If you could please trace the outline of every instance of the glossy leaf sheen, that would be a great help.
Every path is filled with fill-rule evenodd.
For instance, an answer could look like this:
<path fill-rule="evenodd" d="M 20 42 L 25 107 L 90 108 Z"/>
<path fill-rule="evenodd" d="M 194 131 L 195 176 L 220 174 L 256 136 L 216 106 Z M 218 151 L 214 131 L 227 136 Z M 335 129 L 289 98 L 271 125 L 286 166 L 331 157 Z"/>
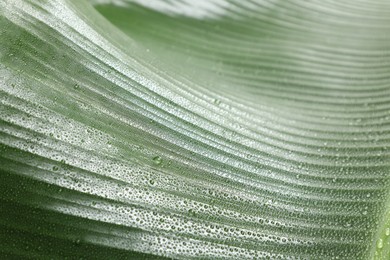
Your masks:
<path fill-rule="evenodd" d="M 177 0 L 172 1 L 104 0 L 81 1 L 50 0 L 2 0 L 0 4 L 0 170 L 0 231 L 2 257 L 136 259 L 166 257 L 182 259 L 194 258 L 221 259 L 389 259 L 390 237 L 389 199 L 390 89 L 390 2 L 377 0 L 336 1 L 332 0 L 295 1 L 269 0 L 245 1 L 221 0 L 199 1 Z"/>

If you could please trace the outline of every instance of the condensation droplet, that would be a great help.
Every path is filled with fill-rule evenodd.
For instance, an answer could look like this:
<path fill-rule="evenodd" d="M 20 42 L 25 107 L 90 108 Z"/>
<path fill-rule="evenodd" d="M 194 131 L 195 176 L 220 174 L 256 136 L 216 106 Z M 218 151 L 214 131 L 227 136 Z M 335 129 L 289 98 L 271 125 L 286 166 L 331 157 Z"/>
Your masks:
<path fill-rule="evenodd" d="M 383 248 L 383 240 L 381 239 L 380 238 L 377 242 L 377 248 L 379 248 L 379 249 Z"/>
<path fill-rule="evenodd" d="M 160 156 L 157 156 L 153 157 L 153 160 L 154 164 L 159 165 L 162 163 L 162 158 Z"/>

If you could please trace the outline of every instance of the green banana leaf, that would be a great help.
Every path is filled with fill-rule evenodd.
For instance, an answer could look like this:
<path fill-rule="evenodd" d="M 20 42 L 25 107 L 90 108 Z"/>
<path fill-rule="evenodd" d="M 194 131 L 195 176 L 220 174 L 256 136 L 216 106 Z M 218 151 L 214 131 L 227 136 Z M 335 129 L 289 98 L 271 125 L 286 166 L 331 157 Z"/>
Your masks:
<path fill-rule="evenodd" d="M 195 0 L 0 0 L 0 259 L 7 259 L 363 259 L 390 259 L 390 2 L 386 0 L 296 0 Z"/>

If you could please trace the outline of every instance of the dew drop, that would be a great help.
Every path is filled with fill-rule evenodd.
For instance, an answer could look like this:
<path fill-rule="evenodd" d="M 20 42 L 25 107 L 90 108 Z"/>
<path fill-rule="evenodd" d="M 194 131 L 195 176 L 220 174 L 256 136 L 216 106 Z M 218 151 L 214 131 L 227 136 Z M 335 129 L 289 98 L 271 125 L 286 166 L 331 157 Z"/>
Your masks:
<path fill-rule="evenodd" d="M 377 242 L 377 248 L 379 248 L 379 249 L 383 248 L 383 240 L 381 239 L 380 238 Z"/>
<path fill-rule="evenodd" d="M 155 156 L 154 158 L 153 156 L 153 161 L 155 165 L 160 165 L 162 162 L 162 158 L 159 156 Z"/>

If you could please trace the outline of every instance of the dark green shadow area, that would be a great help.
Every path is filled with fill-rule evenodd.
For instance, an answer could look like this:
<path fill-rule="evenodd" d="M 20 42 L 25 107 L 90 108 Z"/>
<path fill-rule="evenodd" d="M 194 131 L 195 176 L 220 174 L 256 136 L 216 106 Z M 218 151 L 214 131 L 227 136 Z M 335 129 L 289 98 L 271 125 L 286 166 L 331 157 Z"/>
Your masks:
<path fill-rule="evenodd" d="M 43 190 L 53 194 L 58 192 L 58 186 L 50 185 L 4 171 L 0 171 L 0 258 L 3 259 L 142 259 L 170 259 L 162 257 L 136 252 L 112 248 L 101 245 L 91 244 L 84 240 L 84 236 L 91 235 L 105 239 L 109 239 L 112 235 L 97 231 L 119 231 L 123 233 L 133 233 L 142 232 L 142 230 L 104 223 L 60 213 L 51 210 L 39 208 L 36 204 L 37 200 L 41 205 L 46 198 L 37 194 L 32 194 L 29 190 L 33 187 L 37 190 Z M 45 200 L 52 200 L 49 197 Z"/>

